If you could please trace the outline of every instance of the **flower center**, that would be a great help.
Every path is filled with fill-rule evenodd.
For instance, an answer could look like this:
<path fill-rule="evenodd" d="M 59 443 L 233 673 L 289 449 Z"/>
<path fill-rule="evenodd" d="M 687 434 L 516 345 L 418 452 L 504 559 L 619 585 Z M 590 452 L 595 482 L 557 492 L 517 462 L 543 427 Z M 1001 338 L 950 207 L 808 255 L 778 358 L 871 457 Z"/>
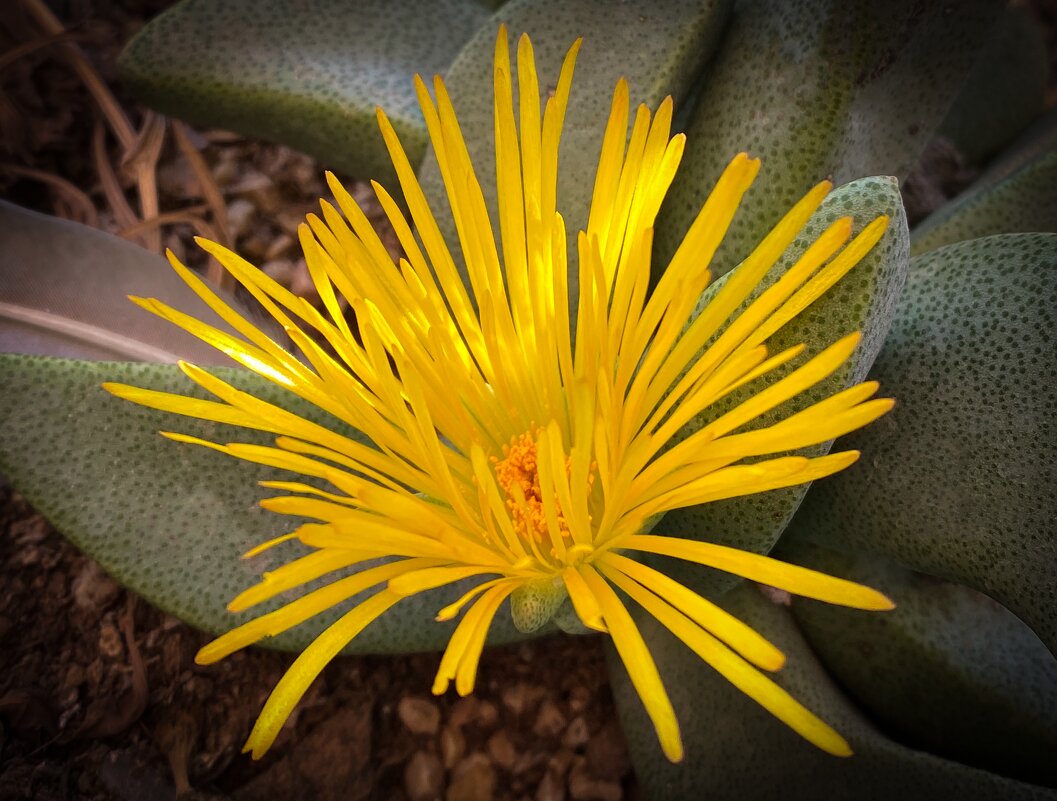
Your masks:
<path fill-rule="evenodd" d="M 536 437 L 529 431 L 514 438 L 511 443 L 503 448 L 504 456 L 501 460 L 493 457 L 497 482 L 507 497 L 506 504 L 511 513 L 511 518 L 516 532 L 525 542 L 550 543 L 538 468 Z M 571 539 L 570 531 L 556 496 L 551 500 L 556 513 L 559 531 L 563 539 Z M 568 456 L 565 460 L 567 475 L 571 465 Z"/>

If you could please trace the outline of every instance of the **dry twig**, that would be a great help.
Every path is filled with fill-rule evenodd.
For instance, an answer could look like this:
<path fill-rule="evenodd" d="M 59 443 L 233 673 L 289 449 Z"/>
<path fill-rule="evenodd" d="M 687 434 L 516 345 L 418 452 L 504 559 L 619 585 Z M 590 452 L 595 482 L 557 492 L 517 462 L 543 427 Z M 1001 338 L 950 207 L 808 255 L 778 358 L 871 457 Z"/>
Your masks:
<path fill-rule="evenodd" d="M 62 42 L 59 49 L 86 86 L 105 118 L 126 153 L 134 151 L 139 137 L 129 120 L 99 74 L 92 66 L 76 44 L 69 42 Z M 137 166 L 136 177 L 142 217 L 156 217 L 159 206 L 153 164 L 142 163 Z M 42 0 L 21 0 L 23 6 L 45 33 L 50 36 L 59 36 L 66 33 L 64 26 Z M 148 237 L 148 247 L 156 251 L 160 251 L 160 238 L 154 230 Z"/>
<path fill-rule="evenodd" d="M 24 42 L 0 55 L 0 72 L 9 67 L 12 63 L 37 51 L 60 43 L 81 41 L 87 38 L 85 35 L 67 31 L 62 33 L 43 36 L 30 41 Z"/>
<path fill-rule="evenodd" d="M 174 121 L 172 128 L 176 144 L 188 162 L 196 179 L 200 192 L 211 210 L 216 227 L 220 237 L 219 242 L 229 248 L 234 245 L 227 214 L 227 208 L 222 194 L 213 177 L 212 173 L 201 154 L 191 141 L 185 124 Z M 220 270 L 218 276 L 213 276 L 211 270 L 211 277 L 218 278 L 221 286 L 231 292 L 234 288 L 234 278 L 225 270 Z"/>
<path fill-rule="evenodd" d="M 69 206 L 77 210 L 77 214 L 69 219 L 98 228 L 99 224 L 98 213 L 90 197 L 83 191 L 69 181 L 55 174 L 40 170 L 10 163 L 1 163 L 0 172 L 4 172 L 44 183 L 51 187 Z"/>
<path fill-rule="evenodd" d="M 92 145 L 93 157 L 104 194 L 114 214 L 115 220 L 121 228 L 126 229 L 136 225 L 140 220 L 130 206 L 107 154 L 105 141 L 106 131 L 101 121 L 97 119 L 93 133 Z"/>
<path fill-rule="evenodd" d="M 128 227 L 122 229 L 116 234 L 125 239 L 132 239 L 150 230 L 158 230 L 164 226 L 174 224 L 189 224 L 195 229 L 198 235 L 215 241 L 218 235 L 216 229 L 200 216 L 206 209 L 205 205 L 201 204 L 181 210 L 163 213 L 151 219 L 139 221 Z"/>

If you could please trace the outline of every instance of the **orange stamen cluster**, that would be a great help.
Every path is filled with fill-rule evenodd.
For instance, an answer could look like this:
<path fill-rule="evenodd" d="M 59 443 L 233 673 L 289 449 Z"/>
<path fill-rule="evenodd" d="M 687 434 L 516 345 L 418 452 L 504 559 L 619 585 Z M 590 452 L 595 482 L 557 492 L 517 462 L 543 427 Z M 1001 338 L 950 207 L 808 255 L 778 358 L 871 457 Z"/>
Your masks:
<path fill-rule="evenodd" d="M 500 459 L 493 458 L 497 482 L 507 496 L 506 505 L 511 513 L 511 518 L 516 532 L 526 542 L 533 541 L 540 543 L 549 541 L 538 468 L 536 438 L 530 433 L 526 432 L 514 438 L 509 445 L 503 447 L 504 458 Z M 557 513 L 558 526 L 563 538 L 571 538 L 568 526 L 556 495 L 552 500 Z M 570 460 L 566 457 L 566 472 L 571 469 Z"/>

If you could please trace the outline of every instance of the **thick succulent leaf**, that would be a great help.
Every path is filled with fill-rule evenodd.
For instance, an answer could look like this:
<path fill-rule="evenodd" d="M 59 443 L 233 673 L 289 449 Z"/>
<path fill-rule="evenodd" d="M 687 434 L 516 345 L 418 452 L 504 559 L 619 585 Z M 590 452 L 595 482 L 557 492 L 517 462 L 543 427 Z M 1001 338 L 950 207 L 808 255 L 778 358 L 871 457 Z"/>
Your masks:
<path fill-rule="evenodd" d="M 686 756 L 680 764 L 671 764 L 661 754 L 654 731 L 612 646 L 607 646 L 612 686 L 638 780 L 647 797 L 660 801 L 715 801 L 780 798 L 784 801 L 860 801 L 867 799 L 1002 801 L 1057 799 L 1057 790 L 1031 785 L 903 746 L 882 734 L 839 689 L 804 640 L 787 608 L 771 603 L 751 585 L 744 585 L 719 599 L 723 606 L 761 632 L 787 655 L 787 665 L 775 676 L 777 683 L 848 739 L 855 755 L 845 759 L 831 756 L 812 746 L 731 685 L 649 616 L 636 616 L 666 686 L 681 727 Z"/>
<path fill-rule="evenodd" d="M 876 723 L 902 742 L 968 764 L 1033 783 L 1057 787 L 1057 660 L 1023 622 L 989 597 L 968 588 L 909 571 L 879 557 L 846 554 L 802 543 L 790 544 L 787 537 L 780 546 L 781 558 L 878 588 L 897 603 L 895 611 L 879 614 L 795 598 L 792 608 L 808 642 L 839 683 Z"/>
<path fill-rule="evenodd" d="M 202 126 L 218 127 L 287 145 L 316 157 L 327 167 L 358 176 L 390 181 L 395 174 L 376 126 L 375 106 L 384 106 L 414 163 L 425 153 L 425 127 L 415 99 L 412 77 L 416 72 L 428 75 L 443 71 L 478 27 L 488 19 L 488 9 L 473 0 L 425 0 L 393 3 L 386 0 L 230 0 L 185 0 L 151 21 L 127 46 L 119 62 L 120 74 L 140 101 L 166 114 Z"/>
<path fill-rule="evenodd" d="M 981 51 L 976 63 L 937 132 L 952 141 L 965 160 L 974 163 L 994 153 L 1012 140 L 1026 128 L 1042 109 L 1046 85 L 1047 55 L 1042 30 L 1031 11 L 1025 8 L 1009 7 L 1006 11 L 990 41 Z"/>
<path fill-rule="evenodd" d="M 992 596 L 1020 617 L 1057 653 L 1057 435 L 1054 423 L 1057 406 L 1057 358 L 1054 346 L 1054 309 L 1057 304 L 1057 234 L 1016 234 L 984 238 L 945 247 L 914 259 L 890 335 L 871 372 L 899 402 L 899 406 L 882 420 L 841 440 L 840 447 L 855 447 L 867 454 L 859 466 L 817 484 L 792 524 L 797 534 L 838 550 L 864 550 L 891 557 L 913 569 L 966 584 Z"/>
<path fill-rule="evenodd" d="M 1035 125 L 985 171 L 969 189 L 931 215 L 913 231 L 912 255 L 919 255 L 942 246 L 965 240 L 1006 233 L 1057 232 L 1057 111 L 1051 111 Z"/>
<path fill-rule="evenodd" d="M 731 155 L 742 149 L 762 158 L 764 168 L 745 198 L 747 212 L 738 216 L 714 262 L 718 276 L 733 268 L 743 256 L 821 176 L 830 176 L 839 184 L 866 175 L 906 175 L 945 114 L 1003 9 L 1001 0 L 969 0 L 956 4 L 910 0 L 882 3 L 865 0 L 747 0 L 738 4 L 716 59 L 706 72 L 705 84 L 687 131 L 688 143 L 684 161 L 658 222 L 655 269 L 663 269 Z"/>
<path fill-rule="evenodd" d="M 115 359 L 174 362 L 182 358 L 205 364 L 232 364 L 227 356 L 129 302 L 127 294 L 158 297 L 217 327 L 231 330 L 199 299 L 162 258 L 128 242 L 86 226 L 34 212 L 0 201 L 0 351 L 96 360 Z M 255 318 L 255 323 L 282 339 L 282 332 Z M 238 309 L 240 304 L 226 295 L 225 300 Z"/>
<path fill-rule="evenodd" d="M 113 397 L 100 388 L 101 381 L 125 382 L 147 388 L 207 397 L 174 366 L 168 365 L 78 361 L 7 355 L 0 358 L 0 469 L 57 529 L 94 558 L 119 581 L 164 610 L 206 631 L 218 633 L 256 615 L 227 613 L 225 606 L 232 597 L 258 580 L 262 572 L 285 563 L 306 550 L 296 543 L 284 543 L 248 561 L 239 557 L 253 546 L 294 529 L 299 520 L 261 510 L 257 501 L 272 493 L 257 486 L 258 480 L 292 479 L 291 474 L 245 463 L 201 447 L 173 442 L 158 436 L 158 430 L 178 431 L 216 441 L 270 444 L 270 436 L 146 409 Z M 404 600 L 363 632 L 347 650 L 359 654 L 443 649 L 454 625 L 433 622 L 437 611 L 469 588 L 464 583 Z M 340 422 L 242 368 L 217 368 L 212 372 L 233 385 L 320 423 L 341 428 Z M 286 650 L 302 649 L 327 624 L 348 607 L 347 603 L 263 644 Z M 515 631 L 509 613 L 501 609 L 492 628 L 492 643 L 526 638 Z"/>
<path fill-rule="evenodd" d="M 782 274 L 832 222 L 849 214 L 855 218 L 855 234 L 881 213 L 892 218 L 882 239 L 868 255 L 826 295 L 769 340 L 769 351 L 775 353 L 804 342 L 813 355 L 852 331 L 863 331 L 863 339 L 852 358 L 831 377 L 761 418 L 758 426 L 768 425 L 865 378 L 886 337 L 907 272 L 909 235 L 898 188 L 894 178 L 875 177 L 858 180 L 834 190 L 804 228 L 803 232 L 747 302 L 751 302 Z M 774 545 L 799 505 L 810 484 L 670 511 L 655 528 L 658 533 L 731 545 L 766 554 Z M 705 411 L 680 433 L 685 437 L 759 391 L 764 381 L 777 380 L 799 364 L 799 360 L 769 378 L 753 383 Z M 709 586 L 715 590 L 733 585 L 734 576 L 713 574 Z M 802 454 L 812 456 L 828 453 L 829 443 L 801 450 Z M 702 310 L 716 289 L 714 283 L 698 302 Z M 671 564 L 665 570 L 686 576 L 686 570 L 698 570 Z"/>
<path fill-rule="evenodd" d="M 561 139 L 557 195 L 557 206 L 569 231 L 570 253 L 575 254 L 575 232 L 586 227 L 595 173 L 615 85 L 620 77 L 628 79 L 632 108 L 641 102 L 654 109 L 667 94 L 678 102 L 690 89 L 693 79 L 711 55 L 726 24 L 732 0 L 644 0 L 607 4 L 584 0 L 514 0 L 504 5 L 465 47 L 445 76 L 476 171 L 495 223 L 495 158 L 493 128 L 493 58 L 497 26 L 505 22 L 513 40 L 524 32 L 531 37 L 543 98 L 557 81 L 563 59 L 576 37 L 583 36 Z M 458 242 L 436 160 L 431 150 L 418 175 L 453 252 Z M 576 298 L 576 271 L 570 270 L 570 297 Z"/>

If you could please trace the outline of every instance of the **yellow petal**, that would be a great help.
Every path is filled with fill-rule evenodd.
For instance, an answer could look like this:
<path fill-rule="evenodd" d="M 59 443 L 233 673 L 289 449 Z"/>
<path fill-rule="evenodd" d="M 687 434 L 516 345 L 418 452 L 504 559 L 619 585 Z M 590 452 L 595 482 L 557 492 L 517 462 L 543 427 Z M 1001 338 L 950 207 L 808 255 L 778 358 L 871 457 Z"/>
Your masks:
<path fill-rule="evenodd" d="M 608 628 L 605 624 L 600 606 L 598 601 L 577 569 L 573 567 L 568 567 L 562 573 L 562 577 L 569 595 L 570 600 L 581 622 L 587 627 L 608 634 Z"/>
<path fill-rule="evenodd" d="M 673 762 L 682 761 L 683 749 L 677 719 L 652 657 L 633 620 L 621 601 L 601 576 L 589 564 L 580 567 L 582 577 L 598 602 L 615 647 L 641 700 L 655 728 L 664 754 Z"/>
<path fill-rule="evenodd" d="M 463 690 L 469 684 L 469 688 L 463 693 L 457 680 L 457 689 L 463 696 L 472 690 L 473 674 L 462 668 L 464 664 L 472 664 L 475 671 L 486 634 L 496 611 L 501 603 L 517 586 L 517 582 L 495 583 L 485 591 L 480 599 L 472 605 L 456 628 L 444 652 L 431 691 L 436 695 L 443 694 L 447 689 L 451 680 L 461 675 Z"/>
<path fill-rule="evenodd" d="M 615 572 L 621 573 L 662 598 L 699 626 L 727 644 L 748 660 L 765 670 L 776 671 L 784 665 L 785 658 L 782 652 L 753 629 L 720 607 L 652 568 L 615 553 L 604 553 L 597 562 L 605 575 L 612 580 Z"/>
<path fill-rule="evenodd" d="M 850 756 L 852 752 L 848 744 L 838 733 L 795 700 L 788 693 L 718 641 L 652 592 L 614 571 L 607 574 L 615 583 L 704 660 L 742 691 L 803 737 L 825 751 L 836 756 Z"/>
<path fill-rule="evenodd" d="M 251 752 L 253 759 L 260 759 L 273 744 L 289 714 L 321 671 L 342 648 L 372 622 L 400 599 L 383 590 L 354 608 L 329 627 L 302 652 L 276 685 L 258 718 L 243 750 Z"/>
<path fill-rule="evenodd" d="M 391 592 L 402 597 L 449 584 L 471 577 L 495 572 L 494 567 L 484 567 L 472 566 L 447 566 L 432 568 L 406 573 L 390 581 L 388 587 Z"/>
<path fill-rule="evenodd" d="M 488 632 L 498 608 L 513 590 L 513 584 L 500 584 L 487 591 L 478 603 L 482 607 L 482 611 L 462 653 L 455 677 L 456 689 L 459 696 L 466 696 L 473 691 L 481 655 Z"/>
<path fill-rule="evenodd" d="M 355 595 L 388 580 L 402 572 L 438 564 L 438 560 L 419 560 L 410 559 L 397 561 L 364 570 L 308 593 L 278 609 L 241 625 L 227 632 L 200 649 L 194 658 L 197 664 L 211 664 L 266 637 L 274 636 Z"/>
<path fill-rule="evenodd" d="M 243 611 L 290 589 L 307 583 L 326 574 L 348 566 L 362 560 L 364 556 L 354 552 L 335 549 L 328 549 L 313 552 L 264 574 L 260 583 L 242 592 L 228 604 L 228 610 L 232 612 Z"/>
<path fill-rule="evenodd" d="M 620 541 L 619 547 L 663 555 L 697 563 L 735 574 L 798 595 L 839 605 L 868 610 L 884 611 L 894 609 L 894 603 L 882 593 L 860 584 L 787 563 L 770 557 L 725 546 L 657 535 L 632 535 Z"/>

